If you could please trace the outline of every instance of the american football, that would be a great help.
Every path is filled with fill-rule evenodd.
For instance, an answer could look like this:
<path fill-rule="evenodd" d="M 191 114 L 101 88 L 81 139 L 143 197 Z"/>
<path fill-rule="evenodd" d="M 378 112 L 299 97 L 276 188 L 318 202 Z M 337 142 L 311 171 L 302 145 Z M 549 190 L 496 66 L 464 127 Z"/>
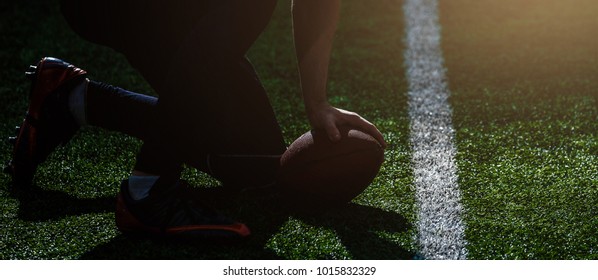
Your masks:
<path fill-rule="evenodd" d="M 358 130 L 347 127 L 340 127 L 342 138 L 338 143 L 332 143 L 324 132 L 313 130 L 304 134 L 293 142 L 281 158 L 281 166 L 279 176 L 279 180 L 292 206 L 305 207 L 319 209 L 334 207 L 347 203 L 366 189 L 376 176 L 384 160 L 384 151 L 380 144 L 371 136 Z"/>

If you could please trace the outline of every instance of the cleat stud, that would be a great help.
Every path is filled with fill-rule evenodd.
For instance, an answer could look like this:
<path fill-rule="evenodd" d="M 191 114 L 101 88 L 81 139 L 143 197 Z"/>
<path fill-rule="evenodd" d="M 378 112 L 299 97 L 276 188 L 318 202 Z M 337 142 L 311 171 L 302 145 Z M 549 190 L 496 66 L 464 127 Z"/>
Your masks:
<path fill-rule="evenodd" d="M 25 72 L 25 76 L 30 79 L 33 80 L 35 77 L 35 72 Z"/>
<path fill-rule="evenodd" d="M 25 73 L 26 77 L 27 77 L 31 78 L 35 76 L 36 71 L 37 67 L 33 65 L 30 65 L 28 69 Z"/>

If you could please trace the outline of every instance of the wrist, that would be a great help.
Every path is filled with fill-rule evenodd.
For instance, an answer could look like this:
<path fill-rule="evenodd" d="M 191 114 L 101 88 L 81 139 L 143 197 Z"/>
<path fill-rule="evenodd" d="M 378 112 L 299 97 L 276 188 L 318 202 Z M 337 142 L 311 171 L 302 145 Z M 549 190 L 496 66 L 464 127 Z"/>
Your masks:
<path fill-rule="evenodd" d="M 320 111 L 330 107 L 330 105 L 326 99 L 321 99 L 323 100 L 305 100 L 304 102 L 306 111 L 308 114 Z"/>

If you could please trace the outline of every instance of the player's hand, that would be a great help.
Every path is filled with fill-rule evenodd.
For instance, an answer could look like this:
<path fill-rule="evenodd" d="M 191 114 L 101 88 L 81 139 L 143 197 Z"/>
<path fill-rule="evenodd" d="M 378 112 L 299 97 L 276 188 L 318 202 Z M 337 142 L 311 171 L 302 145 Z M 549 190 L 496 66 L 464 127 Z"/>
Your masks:
<path fill-rule="evenodd" d="M 308 118 L 311 125 L 314 129 L 321 129 L 325 131 L 332 142 L 336 142 L 342 139 L 338 127 L 345 125 L 358 129 L 372 136 L 380 143 L 384 149 L 387 145 L 380 131 L 371 123 L 356 113 L 334 107 L 326 103 L 306 109 L 307 110 Z"/>

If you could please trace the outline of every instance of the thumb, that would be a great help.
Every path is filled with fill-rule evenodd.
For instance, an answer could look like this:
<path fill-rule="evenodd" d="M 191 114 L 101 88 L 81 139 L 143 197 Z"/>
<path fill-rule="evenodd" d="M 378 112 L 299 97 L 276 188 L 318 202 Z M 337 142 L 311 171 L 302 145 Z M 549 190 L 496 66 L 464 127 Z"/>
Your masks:
<path fill-rule="evenodd" d="M 341 135 L 339 130 L 334 123 L 330 122 L 332 123 L 328 123 L 324 128 L 329 138 L 332 142 L 337 142 L 341 140 Z"/>

